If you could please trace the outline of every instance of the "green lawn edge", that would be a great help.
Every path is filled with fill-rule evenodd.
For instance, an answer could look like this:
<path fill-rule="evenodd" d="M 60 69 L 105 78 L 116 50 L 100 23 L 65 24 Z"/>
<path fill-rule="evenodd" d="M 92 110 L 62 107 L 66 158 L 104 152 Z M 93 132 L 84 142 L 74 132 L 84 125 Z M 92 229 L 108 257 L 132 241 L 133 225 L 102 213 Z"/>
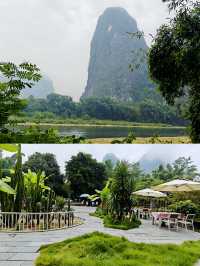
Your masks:
<path fill-rule="evenodd" d="M 97 232 L 93 232 L 93 233 L 69 239 L 62 242 L 44 246 L 40 250 L 40 254 L 36 261 L 36 266 L 111 266 L 194 266 L 196 262 L 200 259 L 200 241 L 188 241 L 180 245 L 170 244 L 148 244 L 131 242 L 123 237 L 119 237 Z"/>

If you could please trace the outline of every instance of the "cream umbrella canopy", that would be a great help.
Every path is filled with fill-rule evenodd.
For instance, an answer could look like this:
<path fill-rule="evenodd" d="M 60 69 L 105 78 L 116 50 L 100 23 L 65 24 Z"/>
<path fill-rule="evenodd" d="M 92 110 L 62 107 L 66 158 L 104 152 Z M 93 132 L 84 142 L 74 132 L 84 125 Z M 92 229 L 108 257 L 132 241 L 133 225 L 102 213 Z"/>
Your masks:
<path fill-rule="evenodd" d="M 144 197 L 157 198 L 167 197 L 165 196 L 167 195 L 161 192 L 157 191 L 156 191 L 152 189 L 147 188 L 147 189 L 140 190 L 132 193 L 134 194 L 132 195 L 136 195 Z"/>
<path fill-rule="evenodd" d="M 155 190 L 161 192 L 185 192 L 200 191 L 200 182 L 196 182 L 188 180 L 182 180 L 176 179 L 178 180 L 175 180 L 165 183 L 162 184 L 154 187 Z"/>
<path fill-rule="evenodd" d="M 131 193 L 134 195 L 140 196 L 142 197 L 146 197 L 150 199 L 150 207 L 152 210 L 153 204 L 153 199 L 158 198 L 165 198 L 167 195 L 161 192 L 153 190 L 153 189 L 148 188 L 146 189 L 141 190 Z"/>

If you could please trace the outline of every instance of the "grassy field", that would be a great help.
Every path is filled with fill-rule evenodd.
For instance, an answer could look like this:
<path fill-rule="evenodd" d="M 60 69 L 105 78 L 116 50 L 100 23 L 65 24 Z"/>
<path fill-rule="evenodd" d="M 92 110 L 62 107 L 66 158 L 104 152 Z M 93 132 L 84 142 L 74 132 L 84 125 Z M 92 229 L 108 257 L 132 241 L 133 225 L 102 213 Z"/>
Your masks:
<path fill-rule="evenodd" d="M 166 244 L 164 245 L 142 244 L 132 243 L 124 238 L 115 237 L 96 232 L 95 233 L 89 234 L 64 241 L 60 243 L 53 244 L 42 248 L 40 252 L 40 255 L 36 261 L 36 266 L 194 266 L 200 257 L 200 241 L 196 242 L 186 242 L 181 245 Z"/>
<path fill-rule="evenodd" d="M 160 144 L 187 144 L 191 143 L 191 141 L 189 137 L 183 136 L 179 136 L 177 137 L 168 137 L 150 138 L 142 138 L 140 137 L 133 141 L 133 144 L 153 144 L 151 143 Z M 113 142 L 111 141 L 118 140 L 123 141 L 123 138 L 99 138 L 97 139 L 91 139 L 87 141 L 92 144 L 109 144 Z"/>
<path fill-rule="evenodd" d="M 171 127 L 179 129 L 179 128 L 183 128 L 185 127 L 178 126 L 174 126 L 169 124 L 155 123 L 140 123 L 136 122 L 120 121 L 105 120 L 91 119 L 76 118 L 70 119 L 71 118 L 65 119 L 45 119 L 39 120 L 34 118 L 28 117 L 11 117 L 11 120 L 13 120 L 20 125 L 34 125 L 35 123 L 40 125 L 57 126 L 71 126 L 75 125 L 80 126 L 104 126 L 102 127 L 109 126 L 107 127 L 112 126 L 111 127 L 115 126 L 126 127 L 135 127 L 162 128 Z"/>

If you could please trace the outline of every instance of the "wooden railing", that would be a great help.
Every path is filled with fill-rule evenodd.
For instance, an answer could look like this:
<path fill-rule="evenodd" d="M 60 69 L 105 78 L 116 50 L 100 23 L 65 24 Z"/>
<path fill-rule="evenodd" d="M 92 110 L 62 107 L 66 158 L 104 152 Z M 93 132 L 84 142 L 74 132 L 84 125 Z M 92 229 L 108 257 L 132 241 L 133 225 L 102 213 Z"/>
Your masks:
<path fill-rule="evenodd" d="M 22 213 L 14 212 L 0 212 L 0 232 L 33 232 L 54 230 L 63 229 L 75 226 L 81 224 L 81 220 L 80 218 L 76 216 L 74 212 L 58 212 L 40 213 L 36 213 L 20 212 Z"/>

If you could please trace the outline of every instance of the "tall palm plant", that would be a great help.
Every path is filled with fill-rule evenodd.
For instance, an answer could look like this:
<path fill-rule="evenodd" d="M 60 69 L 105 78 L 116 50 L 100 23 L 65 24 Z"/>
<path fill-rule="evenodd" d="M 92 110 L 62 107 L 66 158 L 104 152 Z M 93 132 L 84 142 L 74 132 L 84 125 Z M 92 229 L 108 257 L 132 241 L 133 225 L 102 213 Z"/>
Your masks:
<path fill-rule="evenodd" d="M 22 169 L 22 157 L 21 146 L 19 143 L 18 148 L 17 155 L 17 159 L 14 171 L 14 173 L 11 179 L 11 185 L 16 191 L 16 195 L 14 201 L 14 212 L 21 212 L 23 208 L 23 206 L 24 200 L 23 202 L 24 196 L 24 179 Z"/>
<path fill-rule="evenodd" d="M 111 201 L 110 199 L 111 208 L 110 210 L 113 217 L 119 221 L 122 221 L 127 213 L 131 211 L 132 205 L 132 192 L 134 191 L 134 187 L 135 181 L 134 183 L 134 178 L 131 173 L 130 168 L 128 163 L 124 161 L 118 163 L 115 169 L 114 174 L 112 181 L 110 190 L 111 192 Z"/>

